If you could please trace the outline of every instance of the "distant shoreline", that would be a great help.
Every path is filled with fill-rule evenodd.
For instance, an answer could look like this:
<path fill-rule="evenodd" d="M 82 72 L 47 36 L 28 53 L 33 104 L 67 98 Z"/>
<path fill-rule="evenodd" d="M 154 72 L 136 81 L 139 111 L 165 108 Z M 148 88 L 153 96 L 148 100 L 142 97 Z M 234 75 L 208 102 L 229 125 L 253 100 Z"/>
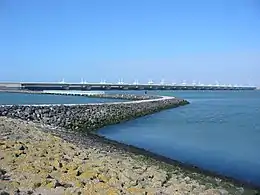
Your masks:
<path fill-rule="evenodd" d="M 125 83 L 80 83 L 52 82 L 22 82 L 18 83 L 0 83 L 0 89 L 11 90 L 68 90 L 254 90 L 257 88 L 254 86 L 249 86 L 227 85 L 218 85 L 188 84 L 184 83 L 180 84 L 165 84 L 161 83 L 159 84 L 149 83 L 145 84 L 135 83 L 131 84 Z"/>

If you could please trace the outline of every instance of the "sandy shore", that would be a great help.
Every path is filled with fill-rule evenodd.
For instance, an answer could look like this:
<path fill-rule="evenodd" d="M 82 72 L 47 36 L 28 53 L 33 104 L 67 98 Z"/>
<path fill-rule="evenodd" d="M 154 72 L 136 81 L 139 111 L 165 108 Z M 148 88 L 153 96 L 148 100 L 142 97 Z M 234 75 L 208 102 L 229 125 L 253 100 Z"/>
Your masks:
<path fill-rule="evenodd" d="M 4 117 L 0 117 L 0 192 L 4 192 L 12 194 L 84 194 L 88 195 L 103 194 L 167 194 L 182 195 L 199 194 L 203 195 L 238 194 L 258 194 L 252 190 L 246 190 L 215 178 L 203 176 L 196 173 L 187 173 L 180 168 L 160 163 L 147 160 L 141 155 L 136 155 L 116 148 L 106 143 L 102 143 L 96 140 L 88 138 L 88 136 L 82 137 L 70 132 L 65 132 L 61 129 L 53 129 L 29 122 Z"/>

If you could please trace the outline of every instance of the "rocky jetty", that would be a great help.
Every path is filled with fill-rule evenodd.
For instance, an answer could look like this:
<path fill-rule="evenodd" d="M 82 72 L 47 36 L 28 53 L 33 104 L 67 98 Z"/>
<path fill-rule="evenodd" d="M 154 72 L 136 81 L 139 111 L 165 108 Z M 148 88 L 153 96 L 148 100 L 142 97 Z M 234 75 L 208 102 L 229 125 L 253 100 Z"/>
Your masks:
<path fill-rule="evenodd" d="M 12 119 L 0 116 L 0 194 L 7 194 L 78 194 L 95 195 L 106 194 L 131 194 L 136 195 L 140 194 L 189 195 L 203 195 L 250 194 L 254 194 L 254 191 L 246 191 L 242 188 L 237 188 L 216 178 L 206 178 L 194 173 L 189 174 L 177 167 L 160 166 L 152 161 L 142 160 L 146 157 L 134 155 L 128 152 L 119 150 L 108 144 L 102 143 L 91 139 L 86 136 L 82 142 L 79 142 L 80 137 L 76 135 L 75 141 L 72 134 L 46 128 L 31 122 L 24 121 L 17 119 Z M 51 134 L 52 131 L 59 133 L 59 137 Z"/>
<path fill-rule="evenodd" d="M 0 116 L 5 116 L 13 118 L 19 118 L 24 120 L 28 120 L 45 124 L 55 126 L 63 127 L 67 129 L 74 130 L 78 130 L 91 131 L 102 127 L 107 125 L 119 123 L 128 120 L 160 111 L 166 109 L 188 104 L 188 102 L 184 100 L 171 97 L 162 97 L 155 99 L 150 99 L 152 97 L 140 96 L 135 96 L 141 98 L 147 98 L 149 99 L 128 102 L 104 103 L 89 104 L 77 105 L 10 105 L 0 106 Z M 120 96 L 116 95 L 114 97 L 126 98 L 133 97 L 128 95 L 124 96 L 125 95 Z"/>
<path fill-rule="evenodd" d="M 102 98 L 107 98 L 118 99 L 131 100 L 135 101 L 136 100 L 143 100 L 154 99 L 158 99 L 162 97 L 158 96 L 146 95 L 142 95 L 126 94 L 95 94 L 93 95 L 87 95 L 87 97 Z"/>

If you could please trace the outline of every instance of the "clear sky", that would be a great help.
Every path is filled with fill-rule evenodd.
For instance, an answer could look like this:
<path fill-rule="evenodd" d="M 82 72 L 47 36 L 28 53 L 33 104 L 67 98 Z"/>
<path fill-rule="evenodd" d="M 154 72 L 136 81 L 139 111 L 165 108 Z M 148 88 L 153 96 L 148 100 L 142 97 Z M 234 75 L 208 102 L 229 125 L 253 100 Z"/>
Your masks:
<path fill-rule="evenodd" d="M 123 78 L 127 82 L 132 82 L 137 79 L 141 82 L 147 82 L 149 78 L 157 82 L 164 78 L 166 82 L 199 81 L 205 83 L 213 83 L 217 80 L 222 83 L 243 84 L 252 84 L 260 86 L 260 0 L 254 0 L 106 0 L 0 0 L 0 81 L 59 81 L 63 78 L 68 82 L 80 81 L 83 76 L 89 82 L 94 81 L 98 82 L 102 79 L 113 82 L 117 82 L 119 78 Z"/>

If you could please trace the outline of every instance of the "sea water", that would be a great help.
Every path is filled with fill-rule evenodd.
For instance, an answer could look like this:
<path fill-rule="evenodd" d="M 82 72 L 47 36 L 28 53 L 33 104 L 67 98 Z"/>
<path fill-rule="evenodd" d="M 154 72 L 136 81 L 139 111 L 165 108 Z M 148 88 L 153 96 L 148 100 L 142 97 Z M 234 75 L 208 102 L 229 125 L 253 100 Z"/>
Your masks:
<path fill-rule="evenodd" d="M 39 94 L 19 93 L 14 93 L 0 92 L 0 105 L 4 105 L 13 104 L 17 105 L 18 104 L 78 104 L 95 103 L 110 102 L 123 101 L 125 100 L 116 99 L 96 98 L 91 97 L 91 98 L 86 97 L 82 96 L 71 96 L 59 95 Z"/>
<path fill-rule="evenodd" d="M 133 145 L 170 158 L 208 170 L 244 181 L 251 182 L 260 186 L 260 91 L 158 91 L 156 92 L 148 91 L 148 94 L 154 94 L 174 96 L 187 99 L 191 104 L 185 106 L 167 110 L 120 124 L 106 127 L 99 130 L 99 134 L 104 136 L 110 139 Z"/>

